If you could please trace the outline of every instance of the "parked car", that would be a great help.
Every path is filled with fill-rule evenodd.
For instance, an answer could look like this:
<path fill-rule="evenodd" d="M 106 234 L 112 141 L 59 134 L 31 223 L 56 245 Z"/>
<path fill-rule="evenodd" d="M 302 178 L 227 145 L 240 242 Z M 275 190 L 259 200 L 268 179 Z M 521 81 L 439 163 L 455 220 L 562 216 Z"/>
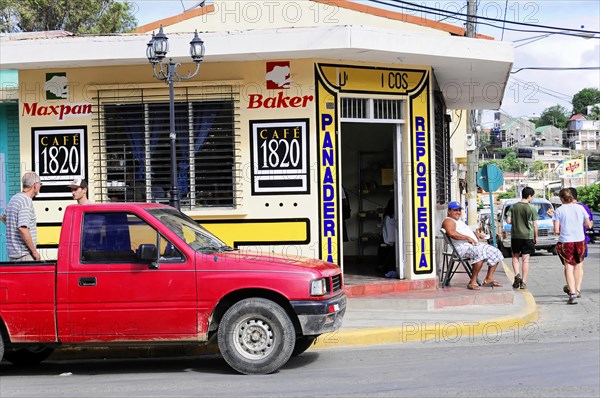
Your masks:
<path fill-rule="evenodd" d="M 593 224 L 592 229 L 587 230 L 587 234 L 590 238 L 591 239 L 591 243 L 593 243 L 599 239 L 600 239 L 600 212 L 594 211 L 592 211 Z"/>
<path fill-rule="evenodd" d="M 535 198 L 530 204 L 538 214 L 538 240 L 535 246 L 536 250 L 546 250 L 551 253 L 556 255 L 556 244 L 558 240 L 558 235 L 554 235 L 552 218 L 547 213 L 549 209 L 553 209 L 553 205 L 547 199 L 539 198 Z M 511 225 L 506 222 L 507 215 L 508 211 L 513 204 L 517 203 L 520 199 L 515 198 L 505 201 L 499 214 L 497 226 L 496 225 L 498 247 L 506 257 L 511 257 Z"/>
<path fill-rule="evenodd" d="M 479 231 L 487 236 L 489 241 L 492 235 L 491 226 L 491 210 L 488 208 L 483 208 L 478 213 L 478 227 Z"/>

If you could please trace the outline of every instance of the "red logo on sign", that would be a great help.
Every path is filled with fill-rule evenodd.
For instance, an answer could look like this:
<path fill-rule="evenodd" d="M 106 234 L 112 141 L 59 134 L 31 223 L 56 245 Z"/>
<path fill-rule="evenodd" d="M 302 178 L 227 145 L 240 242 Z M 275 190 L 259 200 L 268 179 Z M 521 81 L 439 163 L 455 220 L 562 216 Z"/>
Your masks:
<path fill-rule="evenodd" d="M 291 76 L 290 61 L 275 61 L 273 62 L 266 62 L 266 77 L 265 75 L 267 89 L 286 89 L 290 88 Z"/>
<path fill-rule="evenodd" d="M 248 109 L 257 109 L 262 107 L 267 108 L 302 108 L 306 107 L 308 103 L 313 101 L 314 97 L 312 95 L 298 96 L 284 96 L 282 92 L 279 92 L 277 96 L 273 97 L 265 97 L 260 94 L 249 94 L 249 100 Z"/>
<path fill-rule="evenodd" d="M 573 172 L 579 168 L 580 166 L 579 162 L 574 162 L 567 165 L 566 170 L 568 172 Z"/>

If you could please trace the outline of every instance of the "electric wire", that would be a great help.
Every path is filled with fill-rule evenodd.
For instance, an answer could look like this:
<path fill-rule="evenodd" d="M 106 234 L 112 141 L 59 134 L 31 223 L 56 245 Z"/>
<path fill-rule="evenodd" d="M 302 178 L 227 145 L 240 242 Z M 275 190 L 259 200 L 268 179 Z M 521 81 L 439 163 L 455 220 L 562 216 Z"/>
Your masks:
<path fill-rule="evenodd" d="M 580 37 L 584 34 L 593 34 L 592 38 L 600 39 L 600 37 L 594 37 L 600 32 L 588 30 L 567 28 L 544 25 L 521 22 L 508 21 L 505 19 L 492 18 L 474 15 L 478 24 L 510 31 L 545 34 L 546 33 L 569 36 Z M 466 18 L 458 18 L 461 17 L 470 17 L 469 15 L 457 12 L 447 11 L 435 8 L 408 2 L 397 0 L 369 0 L 369 1 L 402 10 L 421 12 L 425 11 L 433 15 L 446 17 L 447 18 L 452 17 L 462 22 L 466 22 Z M 482 22 L 482 20 L 503 23 L 504 26 L 506 23 L 519 26 L 526 26 L 551 30 L 518 29 L 516 28 L 500 27 L 491 23 Z M 418 8 L 404 7 L 394 4 L 388 2 L 405 4 L 417 7 Z"/>
<path fill-rule="evenodd" d="M 567 71 L 576 70 L 600 70 L 600 67 L 524 67 L 517 69 L 510 72 L 511 74 L 515 74 L 523 70 L 534 70 L 555 71 L 562 71 L 569 70 Z"/>
<path fill-rule="evenodd" d="M 540 91 L 546 94 L 553 96 L 560 99 L 567 99 L 570 101 L 573 95 L 563 93 L 547 88 L 538 85 L 534 83 L 536 87 L 540 89 Z M 514 80 L 518 84 L 520 84 L 524 86 L 533 84 L 531 83 L 533 82 L 528 82 L 524 80 L 520 79 L 515 76 L 511 76 L 510 79 Z"/>

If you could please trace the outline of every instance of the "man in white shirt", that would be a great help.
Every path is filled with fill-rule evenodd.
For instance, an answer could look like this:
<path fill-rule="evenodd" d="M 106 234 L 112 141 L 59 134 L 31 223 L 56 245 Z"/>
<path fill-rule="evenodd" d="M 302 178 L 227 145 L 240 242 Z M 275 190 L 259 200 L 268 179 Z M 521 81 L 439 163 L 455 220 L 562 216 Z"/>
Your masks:
<path fill-rule="evenodd" d="M 71 190 L 73 198 L 77 201 L 78 204 L 92 204 L 93 202 L 88 199 L 88 182 L 84 179 L 76 179 L 68 186 Z"/>
<path fill-rule="evenodd" d="M 9 202 L 0 219 L 0 220 L 6 224 L 6 242 L 9 260 L 12 261 L 37 261 L 41 259 L 40 253 L 37 250 L 37 221 L 32 199 L 39 194 L 42 184 L 39 176 L 34 172 L 26 172 L 22 178 L 22 191 L 14 195 Z"/>
<path fill-rule="evenodd" d="M 496 287 L 502 286 L 499 282 L 493 279 L 493 274 L 503 258 L 501 251 L 494 247 L 486 243 L 479 242 L 478 239 L 484 239 L 485 235 L 478 233 L 474 233 L 468 225 L 461 220 L 462 206 L 457 201 L 453 201 L 448 204 L 447 216 L 443 221 L 442 226 L 446 231 L 460 255 L 470 261 L 472 266 L 472 275 L 469 283 L 466 289 L 475 290 L 480 290 L 477 280 L 478 274 L 482 267 L 484 262 L 488 262 L 488 270 L 485 278 L 483 282 L 483 286 Z"/>

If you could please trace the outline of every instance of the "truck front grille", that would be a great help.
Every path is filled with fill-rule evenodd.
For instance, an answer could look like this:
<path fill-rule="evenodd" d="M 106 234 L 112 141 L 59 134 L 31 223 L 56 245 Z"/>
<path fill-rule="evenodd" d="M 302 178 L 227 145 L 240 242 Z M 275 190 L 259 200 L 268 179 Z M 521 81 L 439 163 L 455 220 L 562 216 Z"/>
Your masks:
<path fill-rule="evenodd" d="M 342 279 L 341 274 L 339 274 L 332 277 L 332 283 L 333 293 L 342 289 Z"/>

